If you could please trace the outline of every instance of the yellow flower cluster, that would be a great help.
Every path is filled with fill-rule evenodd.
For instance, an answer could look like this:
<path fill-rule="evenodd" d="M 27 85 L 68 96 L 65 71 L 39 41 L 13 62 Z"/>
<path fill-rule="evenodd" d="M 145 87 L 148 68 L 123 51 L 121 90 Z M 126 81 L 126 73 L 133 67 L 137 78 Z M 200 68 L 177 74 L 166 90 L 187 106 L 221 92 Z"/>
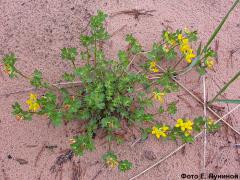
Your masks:
<path fill-rule="evenodd" d="M 215 63 L 213 59 L 211 58 L 210 58 L 205 61 L 205 65 L 208 67 L 206 68 L 213 69 L 214 63 Z"/>
<path fill-rule="evenodd" d="M 109 157 L 108 159 L 107 157 L 106 163 L 108 167 L 113 168 L 117 166 L 118 165 L 118 161 L 116 159 Z"/>
<path fill-rule="evenodd" d="M 189 120 L 185 121 L 182 119 L 178 119 L 176 124 L 175 127 L 182 129 L 180 130 L 184 132 L 185 136 L 189 136 L 190 134 L 191 129 L 192 131 L 192 127 L 193 123 Z"/>
<path fill-rule="evenodd" d="M 156 61 L 152 61 L 150 64 L 150 68 L 149 66 L 150 71 L 154 72 L 156 72 L 154 73 L 159 72 L 159 70 L 156 65 L 157 65 Z"/>
<path fill-rule="evenodd" d="M 152 127 L 152 134 L 156 136 L 158 140 L 161 136 L 163 137 L 166 138 L 164 137 L 168 137 L 167 136 L 166 132 L 169 130 L 169 127 L 164 125 L 161 127 L 155 127 L 157 126 Z"/>
<path fill-rule="evenodd" d="M 179 34 L 178 37 L 178 39 L 180 43 L 180 50 L 185 57 L 185 59 L 187 63 L 191 63 L 193 58 L 197 57 L 196 56 L 193 52 L 193 50 L 190 46 L 189 44 L 189 40 L 182 35 L 184 34 Z"/>
<path fill-rule="evenodd" d="M 164 103 L 164 98 L 166 94 L 163 92 L 153 92 L 153 95 L 154 99 L 158 100 L 161 104 Z"/>
<path fill-rule="evenodd" d="M 29 106 L 29 111 L 36 112 L 40 107 L 40 106 L 37 101 L 37 94 L 33 94 L 31 93 L 29 98 L 26 102 Z"/>

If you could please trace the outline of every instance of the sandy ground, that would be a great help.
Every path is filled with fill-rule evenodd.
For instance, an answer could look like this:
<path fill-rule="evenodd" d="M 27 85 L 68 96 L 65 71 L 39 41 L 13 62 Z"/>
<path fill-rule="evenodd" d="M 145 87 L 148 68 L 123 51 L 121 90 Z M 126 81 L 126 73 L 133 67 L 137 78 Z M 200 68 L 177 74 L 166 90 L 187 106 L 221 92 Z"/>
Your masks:
<path fill-rule="evenodd" d="M 115 31 L 125 25 L 127 26 L 115 35 L 104 47 L 109 50 L 108 57 L 115 57 L 118 50 L 127 46 L 123 39 L 127 33 L 132 32 L 140 41 L 146 49 L 150 48 L 153 41 L 157 41 L 162 30 L 167 26 L 173 29 L 188 27 L 199 32 L 200 40 L 205 42 L 232 4 L 234 0 L 186 0 L 182 1 L 170 0 L 112 0 L 108 1 L 52 0 L 0 0 L 0 59 L 6 53 L 15 52 L 18 58 L 17 67 L 21 68 L 26 73 L 32 73 L 36 67 L 43 72 L 45 78 L 52 82 L 57 82 L 63 72 L 70 70 L 71 66 L 60 60 L 60 51 L 61 47 L 76 46 L 80 51 L 79 38 L 80 32 L 85 29 L 89 18 L 89 14 L 95 13 L 97 9 L 102 9 L 111 15 L 122 10 L 140 9 L 151 10 L 156 10 L 152 16 L 140 16 L 138 20 L 129 15 L 120 15 L 108 18 L 107 27 L 110 33 Z M 48 125 L 48 120 L 44 117 L 36 117 L 30 122 L 17 122 L 11 114 L 11 106 L 16 100 L 24 103 L 29 93 L 18 93 L 7 96 L 3 95 L 30 87 L 23 79 L 11 80 L 0 73 L 0 180 L 52 180 L 57 179 L 72 180 L 73 161 L 79 168 L 82 174 L 79 179 L 89 180 L 93 179 L 106 180 L 125 180 L 137 174 L 177 147 L 173 142 L 159 142 L 152 138 L 145 142 L 136 144 L 133 148 L 129 148 L 133 141 L 127 142 L 123 145 L 112 147 L 122 159 L 128 159 L 133 162 L 134 168 L 126 173 L 120 173 L 117 169 L 111 170 L 106 169 L 102 164 L 100 157 L 107 149 L 107 145 L 101 145 L 102 141 L 97 141 L 97 151 L 89 153 L 80 158 L 74 157 L 72 161 L 65 162 L 62 167 L 56 166 L 56 172 L 51 172 L 50 170 L 57 158 L 68 147 L 67 140 L 73 134 L 78 126 L 76 122 L 57 128 Z M 218 54 L 218 63 L 215 68 L 215 72 L 210 72 L 207 78 L 208 97 L 211 98 L 225 82 L 239 70 L 240 64 L 240 7 L 239 5 L 231 15 L 217 38 L 219 43 Z M 235 148 L 234 144 L 240 143 L 239 136 L 225 125 L 217 133 L 208 135 L 207 154 L 207 172 L 212 172 L 218 174 L 232 174 L 239 173 L 240 165 L 240 149 Z M 187 145 L 184 149 L 138 178 L 142 180 L 179 180 L 182 173 L 197 174 L 201 173 L 203 162 L 203 139 L 199 138 L 194 144 Z M 185 100 L 178 103 L 179 113 L 171 118 L 175 119 L 184 115 L 192 118 L 202 114 L 204 110 L 190 96 L 184 95 Z M 179 79 L 190 89 L 202 94 L 202 84 L 198 82 L 198 78 L 196 72 Z M 235 82 L 224 95 L 229 98 L 240 98 L 239 88 L 240 82 Z M 230 116 L 226 120 L 240 131 L 240 109 Z M 156 155 L 157 160 L 148 160 L 144 154 L 146 150 L 151 151 Z M 225 110 L 219 114 L 223 114 L 234 106 L 225 106 Z M 43 148 L 47 145 L 57 145 L 54 149 Z M 212 47 L 215 48 L 215 41 Z"/>

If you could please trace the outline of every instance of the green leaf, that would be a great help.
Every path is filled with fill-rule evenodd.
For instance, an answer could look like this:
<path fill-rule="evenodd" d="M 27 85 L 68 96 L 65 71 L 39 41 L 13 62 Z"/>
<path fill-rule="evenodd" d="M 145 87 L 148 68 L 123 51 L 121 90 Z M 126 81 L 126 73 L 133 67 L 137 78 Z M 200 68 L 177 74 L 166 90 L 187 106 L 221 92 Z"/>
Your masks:
<path fill-rule="evenodd" d="M 118 54 L 119 59 L 121 63 L 125 66 L 127 66 L 129 63 L 129 61 L 127 53 L 124 51 L 119 51 Z"/>
<path fill-rule="evenodd" d="M 124 172 L 131 169 L 132 167 L 132 163 L 127 160 L 122 160 L 124 161 L 120 161 L 118 167 L 121 172 Z"/>
<path fill-rule="evenodd" d="M 72 145 L 71 143 L 71 147 L 73 151 L 76 155 L 82 156 L 86 150 L 93 151 L 95 148 L 94 142 L 92 138 L 93 137 L 91 137 L 87 135 L 80 135 L 82 136 L 78 136 L 74 137 L 75 142 Z"/>
<path fill-rule="evenodd" d="M 175 114 L 176 114 L 177 110 L 176 102 L 173 102 L 169 104 L 167 109 L 168 113 L 172 115 Z"/>
<path fill-rule="evenodd" d="M 16 59 L 15 54 L 11 53 L 12 54 L 8 54 L 3 57 L 4 68 L 4 72 L 5 70 L 11 79 L 12 78 L 16 76 L 16 71 L 17 71 L 15 67 Z"/>
<path fill-rule="evenodd" d="M 61 55 L 62 59 L 71 60 L 71 61 L 75 61 L 76 57 L 78 53 L 77 54 L 77 49 L 75 48 L 65 48 L 61 49 Z"/>
<path fill-rule="evenodd" d="M 73 81 L 75 78 L 75 74 L 65 72 L 63 75 L 63 79 L 67 81 Z"/>
<path fill-rule="evenodd" d="M 83 46 L 87 47 L 92 44 L 93 44 L 94 40 L 92 36 L 82 35 L 80 37 L 80 42 L 81 42 Z"/>
<path fill-rule="evenodd" d="M 90 22 L 91 27 L 94 29 L 95 29 L 102 26 L 107 16 L 107 14 L 106 14 L 102 11 L 97 11 L 97 15 L 91 17 Z"/>
<path fill-rule="evenodd" d="M 49 114 L 49 118 L 50 118 L 52 123 L 54 124 L 52 125 L 59 126 L 62 122 L 62 112 L 50 112 Z"/>
<path fill-rule="evenodd" d="M 210 123 L 212 124 L 207 124 L 207 131 L 211 133 L 213 133 L 217 131 L 219 128 L 220 130 L 220 126 L 221 127 L 219 123 L 214 124 L 216 123 L 214 123 Z"/>
<path fill-rule="evenodd" d="M 141 128 L 141 140 L 144 141 L 147 139 L 152 130 L 151 128 Z"/>
<path fill-rule="evenodd" d="M 177 54 L 172 47 L 166 54 L 165 52 L 165 56 L 167 60 L 172 60 L 176 59 Z"/>
<path fill-rule="evenodd" d="M 198 66 L 197 68 L 197 72 L 198 72 L 200 76 L 202 76 L 206 74 L 206 68 L 201 66 Z"/>
<path fill-rule="evenodd" d="M 158 110 L 159 114 L 163 114 L 164 113 L 164 109 L 163 106 L 160 106 Z"/>
<path fill-rule="evenodd" d="M 137 40 L 138 39 L 134 38 L 132 34 L 128 34 L 126 37 L 126 41 L 129 43 L 130 47 L 130 51 L 134 54 L 136 54 L 142 51 L 142 47 L 141 46 Z"/>
<path fill-rule="evenodd" d="M 186 136 L 182 137 L 182 139 L 184 143 L 191 143 L 195 141 L 193 140 L 195 140 L 193 136 L 189 135 L 190 136 Z"/>
<path fill-rule="evenodd" d="M 240 100 L 236 100 L 224 99 L 216 99 L 217 102 L 226 103 L 239 104 L 240 104 Z"/>
<path fill-rule="evenodd" d="M 206 122 L 205 117 L 204 119 L 201 115 L 200 117 L 198 117 L 194 119 L 193 130 L 197 132 L 200 132 L 202 128 Z"/>
<path fill-rule="evenodd" d="M 164 53 L 163 48 L 163 46 L 156 43 L 153 43 L 152 49 L 151 51 L 147 53 L 147 58 L 151 61 L 155 60 L 160 61 Z"/>
<path fill-rule="evenodd" d="M 120 123 L 118 119 L 116 117 L 112 116 L 111 117 L 107 117 L 102 119 L 101 122 L 102 127 L 106 128 L 110 130 L 114 130 L 120 128 Z"/>
<path fill-rule="evenodd" d="M 23 111 L 23 110 L 18 102 L 15 102 L 14 106 L 13 104 L 12 107 L 13 109 L 12 114 L 16 116 L 21 119 L 28 120 L 32 120 L 32 115 L 31 113 L 27 111 Z"/>
<path fill-rule="evenodd" d="M 118 160 L 118 158 L 116 154 L 112 151 L 109 151 L 103 155 L 102 158 L 105 162 L 105 163 L 110 159 L 117 162 Z"/>
<path fill-rule="evenodd" d="M 31 80 L 30 81 L 31 85 L 32 85 L 37 88 L 39 88 L 43 85 L 42 82 L 42 72 L 36 69 L 33 74 L 33 76 Z"/>

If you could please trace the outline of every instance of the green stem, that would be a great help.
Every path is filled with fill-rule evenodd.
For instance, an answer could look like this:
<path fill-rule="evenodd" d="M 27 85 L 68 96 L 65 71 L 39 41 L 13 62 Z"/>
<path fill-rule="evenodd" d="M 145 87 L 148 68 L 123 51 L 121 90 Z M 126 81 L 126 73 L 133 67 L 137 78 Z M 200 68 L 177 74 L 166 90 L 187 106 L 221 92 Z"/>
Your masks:
<path fill-rule="evenodd" d="M 225 85 L 221 90 L 220 90 L 212 100 L 208 102 L 208 105 L 211 105 L 218 97 L 220 95 L 228 88 L 230 84 L 234 82 L 240 75 L 240 71 Z"/>
<path fill-rule="evenodd" d="M 20 70 L 17 69 L 14 71 L 24 78 L 28 80 L 31 80 L 31 78 L 23 74 Z M 55 89 L 59 90 L 61 89 L 57 86 L 53 84 L 52 84 L 45 80 L 46 81 L 42 81 L 48 84 Z"/>
<path fill-rule="evenodd" d="M 88 58 L 87 56 L 87 62 L 89 66 L 90 63 L 90 57 L 89 48 L 87 46 L 87 54 Z"/>
<path fill-rule="evenodd" d="M 20 71 L 16 69 L 16 73 L 18 73 L 18 74 L 26 79 L 30 80 L 30 77 L 29 77 L 25 75 Z"/>
<path fill-rule="evenodd" d="M 94 65 L 96 68 L 96 61 L 97 47 L 97 41 L 95 39 L 94 46 Z"/>

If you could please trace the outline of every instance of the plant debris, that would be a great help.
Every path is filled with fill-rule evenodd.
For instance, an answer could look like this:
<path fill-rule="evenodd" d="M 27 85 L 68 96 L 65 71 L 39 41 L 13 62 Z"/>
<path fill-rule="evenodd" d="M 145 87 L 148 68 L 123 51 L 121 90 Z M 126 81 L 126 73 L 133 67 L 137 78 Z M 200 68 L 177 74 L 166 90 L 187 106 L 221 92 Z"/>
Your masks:
<path fill-rule="evenodd" d="M 72 180 L 78 180 L 82 179 L 85 173 L 85 170 L 84 172 L 81 166 L 80 162 L 77 162 L 77 163 L 74 161 L 73 160 L 72 167 Z"/>
<path fill-rule="evenodd" d="M 102 169 L 101 168 L 91 180 L 95 180 L 102 172 Z"/>
<path fill-rule="evenodd" d="M 144 157 L 149 160 L 153 161 L 153 160 L 157 159 L 157 158 L 153 151 L 149 151 L 148 150 L 144 151 Z"/>
<path fill-rule="evenodd" d="M 25 160 L 20 158 L 15 158 L 16 161 L 21 165 L 28 164 L 28 161 Z"/>
<path fill-rule="evenodd" d="M 54 164 L 50 169 L 51 172 L 54 173 L 52 172 L 56 172 L 63 167 L 61 166 L 68 161 L 72 161 L 71 160 L 73 156 L 73 151 L 69 149 L 65 152 L 67 153 L 62 154 L 56 158 L 56 160 Z"/>
<path fill-rule="evenodd" d="M 126 10 L 120 11 L 111 15 L 111 17 L 115 17 L 115 16 L 124 14 L 134 16 L 135 19 L 138 20 L 139 20 L 139 16 L 153 16 L 152 12 L 154 12 L 157 10 L 146 10 L 140 9 L 142 10 L 133 9 L 131 10 Z"/>

